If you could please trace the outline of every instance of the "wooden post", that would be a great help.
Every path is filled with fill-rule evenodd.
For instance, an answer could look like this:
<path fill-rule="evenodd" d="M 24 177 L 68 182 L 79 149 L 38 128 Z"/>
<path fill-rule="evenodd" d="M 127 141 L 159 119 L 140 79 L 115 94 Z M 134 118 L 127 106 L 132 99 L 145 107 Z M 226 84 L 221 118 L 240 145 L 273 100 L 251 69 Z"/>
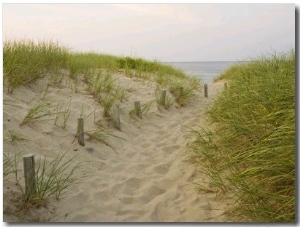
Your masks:
<path fill-rule="evenodd" d="M 119 130 L 121 129 L 120 119 L 119 110 L 119 105 L 117 104 L 115 104 L 113 110 L 113 119 L 114 127 Z"/>
<path fill-rule="evenodd" d="M 208 85 L 206 84 L 204 84 L 204 93 L 205 97 L 208 97 Z"/>
<path fill-rule="evenodd" d="M 85 146 L 84 135 L 84 119 L 82 118 L 78 118 L 78 124 L 77 131 L 78 141 L 79 145 L 84 146 Z"/>
<path fill-rule="evenodd" d="M 165 106 L 166 104 L 166 91 L 164 88 L 161 92 L 161 105 Z"/>
<path fill-rule="evenodd" d="M 24 174 L 25 182 L 25 192 L 26 200 L 29 199 L 30 196 L 35 194 L 36 193 L 36 189 L 35 172 L 35 163 L 34 156 L 33 154 L 29 154 L 24 156 L 23 157 Z"/>
<path fill-rule="evenodd" d="M 140 101 L 136 101 L 134 102 L 136 114 L 139 118 L 142 118 L 142 114 L 140 105 Z"/>

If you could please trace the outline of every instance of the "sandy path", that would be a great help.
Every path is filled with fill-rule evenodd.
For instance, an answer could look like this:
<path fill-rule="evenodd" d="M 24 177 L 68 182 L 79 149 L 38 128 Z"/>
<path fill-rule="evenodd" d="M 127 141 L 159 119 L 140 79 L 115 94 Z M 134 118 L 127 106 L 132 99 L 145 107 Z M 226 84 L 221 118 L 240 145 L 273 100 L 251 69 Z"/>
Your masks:
<path fill-rule="evenodd" d="M 96 222 L 100 221 L 107 222 L 124 222 L 128 221 L 147 222 L 188 222 L 221 221 L 225 219 L 223 205 L 215 200 L 215 194 L 198 194 L 193 181 L 206 180 L 192 165 L 186 162 L 186 147 L 188 127 L 193 127 L 203 116 L 205 108 L 210 102 L 214 93 L 224 84 L 210 84 L 210 98 L 203 98 L 200 93 L 187 107 L 170 111 L 164 111 L 158 115 L 152 115 L 139 124 L 142 125 L 138 131 L 131 132 L 131 138 L 126 141 L 120 141 L 116 150 L 118 154 L 113 152 L 105 153 L 98 163 L 99 167 L 93 176 L 87 180 L 93 184 L 88 183 L 88 189 L 82 187 L 74 196 L 81 199 L 67 205 L 73 209 L 60 208 L 57 213 L 69 211 L 61 218 L 56 221 L 87 221 Z"/>
<path fill-rule="evenodd" d="M 76 185 L 70 189 L 61 202 L 53 202 L 51 212 L 45 216 L 45 220 L 57 222 L 205 222 L 209 221 L 216 222 L 227 221 L 224 211 L 227 205 L 215 199 L 215 194 L 211 193 L 202 194 L 197 192 L 197 183 L 207 183 L 207 178 L 201 173 L 188 161 L 189 157 L 186 151 L 186 144 L 189 140 L 188 127 L 201 126 L 204 120 L 204 112 L 216 93 L 224 87 L 222 82 L 209 84 L 209 97 L 205 98 L 202 92 L 195 95 L 188 105 L 182 108 L 173 107 L 169 110 L 157 111 L 157 108 L 133 124 L 128 117 L 128 112 L 132 107 L 132 102 L 141 99 L 145 102 L 153 99 L 155 89 L 153 84 L 123 77 L 120 83 L 129 84 L 133 94 L 129 97 L 127 103 L 120 103 L 122 130 L 117 134 L 127 140 L 114 139 L 110 140 L 114 146 L 114 150 L 97 142 L 87 140 L 84 148 L 72 143 L 75 137 L 69 136 L 63 129 L 56 129 L 52 134 L 52 139 L 46 140 L 37 136 L 36 141 L 23 146 L 28 147 L 38 147 L 41 154 L 53 154 L 53 147 L 48 149 L 44 148 L 46 143 L 53 144 L 53 135 L 65 135 L 59 143 L 60 147 L 67 147 L 79 155 L 79 160 L 86 163 L 85 169 L 89 172 L 89 176 L 84 178 Z M 35 124 L 30 130 L 47 132 L 52 127 L 40 129 Z M 91 107 L 94 101 L 90 97 Z M 51 94 L 47 97 L 51 102 Z M 69 131 L 76 130 L 70 127 Z"/>

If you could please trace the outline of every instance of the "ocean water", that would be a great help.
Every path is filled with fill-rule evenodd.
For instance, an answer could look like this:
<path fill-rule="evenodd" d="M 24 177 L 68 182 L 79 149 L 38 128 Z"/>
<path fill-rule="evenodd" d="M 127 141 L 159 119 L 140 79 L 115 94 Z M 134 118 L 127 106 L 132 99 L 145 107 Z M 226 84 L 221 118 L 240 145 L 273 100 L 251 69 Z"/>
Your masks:
<path fill-rule="evenodd" d="M 201 78 L 204 83 L 212 83 L 214 79 L 215 78 L 225 71 L 231 66 L 240 63 L 239 61 L 204 61 L 202 62 L 164 62 L 164 64 L 167 64 L 182 70 L 187 74 Z"/>

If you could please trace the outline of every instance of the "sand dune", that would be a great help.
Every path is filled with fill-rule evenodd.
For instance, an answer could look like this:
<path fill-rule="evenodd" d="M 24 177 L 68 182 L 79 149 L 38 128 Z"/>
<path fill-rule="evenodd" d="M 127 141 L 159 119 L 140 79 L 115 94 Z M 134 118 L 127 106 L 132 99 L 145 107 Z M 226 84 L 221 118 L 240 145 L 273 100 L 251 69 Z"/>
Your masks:
<path fill-rule="evenodd" d="M 27 136 L 27 140 L 16 142 L 4 140 L 4 152 L 12 154 L 22 150 L 26 153 L 32 153 L 39 157 L 45 156 L 50 160 L 63 151 L 68 151 L 68 156 L 78 155 L 77 160 L 83 163 L 87 176 L 83 178 L 75 185 L 70 188 L 60 201 L 52 200 L 47 208 L 34 209 L 30 210 L 24 219 L 55 222 L 218 222 L 229 221 L 224 213 L 228 204 L 224 201 L 217 200 L 215 193 L 198 193 L 196 184 L 207 184 L 208 178 L 197 170 L 197 166 L 190 162 L 190 157 L 186 150 L 186 143 L 190 140 L 189 127 L 195 128 L 202 125 L 205 121 L 204 113 L 216 93 L 224 87 L 222 82 L 209 84 L 209 97 L 205 98 L 202 91 L 196 93 L 187 106 L 181 108 L 173 106 L 168 110 L 157 110 L 156 102 L 149 112 L 140 119 L 131 119 L 128 114 L 134 107 L 134 101 L 139 101 L 143 104 L 155 100 L 156 83 L 127 77 L 119 73 L 116 77 L 120 85 L 128 90 L 128 99 L 120 104 L 121 116 L 121 131 L 114 130 L 114 134 L 124 139 L 112 137 L 108 140 L 111 147 L 97 141 L 87 139 L 84 147 L 80 146 L 74 138 L 76 132 L 77 120 L 83 108 L 86 117 L 85 130 L 93 130 L 97 128 L 96 122 L 102 121 L 102 108 L 87 91 L 85 83 L 80 83 L 76 88 L 66 80 L 59 86 L 50 86 L 47 93 L 42 101 L 49 104 L 48 112 L 53 113 L 58 104 L 70 105 L 71 113 L 69 122 L 65 129 L 54 125 L 52 120 L 19 126 L 29 107 L 41 99 L 47 83 L 47 79 L 40 80 L 28 86 L 19 88 L 12 94 L 6 93 L 5 86 L 3 95 L 4 103 L 4 138 L 8 131 L 13 129 Z M 12 181 L 4 182 L 4 222 L 18 221 L 14 214 L 13 199 L 18 193 Z M 78 173 L 80 178 L 83 173 Z"/>

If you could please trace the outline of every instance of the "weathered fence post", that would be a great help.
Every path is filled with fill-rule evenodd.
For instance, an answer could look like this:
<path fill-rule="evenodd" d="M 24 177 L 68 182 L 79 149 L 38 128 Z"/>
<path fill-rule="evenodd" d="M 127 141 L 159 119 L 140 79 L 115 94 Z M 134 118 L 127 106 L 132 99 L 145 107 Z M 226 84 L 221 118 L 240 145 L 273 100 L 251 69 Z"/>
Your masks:
<path fill-rule="evenodd" d="M 134 102 L 136 114 L 139 118 L 142 118 L 142 114 L 141 110 L 140 101 L 136 101 Z"/>
<path fill-rule="evenodd" d="M 208 85 L 206 84 L 204 84 L 204 93 L 205 97 L 208 97 Z"/>
<path fill-rule="evenodd" d="M 33 154 L 29 154 L 24 156 L 23 157 L 24 175 L 25 181 L 25 191 L 26 201 L 32 194 L 33 196 L 36 192 L 36 188 L 35 173 L 35 163 L 34 156 Z"/>
<path fill-rule="evenodd" d="M 78 141 L 79 145 L 84 146 L 85 146 L 84 135 L 84 118 L 78 118 L 78 124 L 77 131 Z"/>
<path fill-rule="evenodd" d="M 161 105 L 165 106 L 166 104 L 166 91 L 164 88 L 161 92 Z"/>
<path fill-rule="evenodd" d="M 119 130 L 121 129 L 120 120 L 119 105 L 117 104 L 115 104 L 113 108 L 113 123 L 115 128 Z"/>

